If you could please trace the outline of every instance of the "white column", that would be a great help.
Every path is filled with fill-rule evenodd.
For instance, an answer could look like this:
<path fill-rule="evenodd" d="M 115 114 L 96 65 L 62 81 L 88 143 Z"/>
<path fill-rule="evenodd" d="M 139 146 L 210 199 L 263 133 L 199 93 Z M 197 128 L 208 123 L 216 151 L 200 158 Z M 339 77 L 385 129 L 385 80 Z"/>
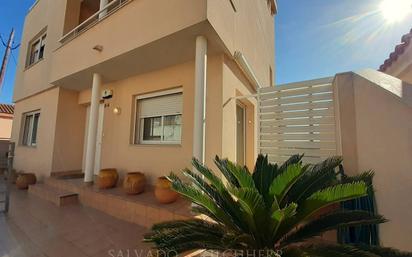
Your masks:
<path fill-rule="evenodd" d="M 86 158 L 85 169 L 84 174 L 85 172 L 84 182 L 89 183 L 93 182 L 94 168 L 94 162 L 96 149 L 97 129 L 99 113 L 100 97 L 100 91 L 102 82 L 102 78 L 100 74 L 94 73 L 93 76 L 93 80 L 90 111 L 88 126 L 88 132 L 86 150 Z"/>
<path fill-rule="evenodd" d="M 102 10 L 109 2 L 109 0 L 100 0 L 100 9 L 98 10 Z M 107 8 L 106 10 L 100 13 L 99 15 L 99 19 L 104 18 L 102 17 L 106 16 L 107 12 Z"/>
<path fill-rule="evenodd" d="M 205 136 L 206 114 L 206 100 L 207 78 L 207 39 L 203 36 L 198 36 L 196 39 L 196 45 L 195 68 L 195 84 L 194 107 L 194 121 L 193 144 L 193 157 L 198 158 L 203 164 L 205 161 Z"/>

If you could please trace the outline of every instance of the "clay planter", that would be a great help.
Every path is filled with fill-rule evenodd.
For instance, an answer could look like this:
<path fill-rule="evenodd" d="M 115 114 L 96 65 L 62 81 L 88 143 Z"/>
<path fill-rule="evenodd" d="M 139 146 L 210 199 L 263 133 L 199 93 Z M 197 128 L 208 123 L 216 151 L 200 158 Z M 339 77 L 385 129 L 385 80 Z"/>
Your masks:
<path fill-rule="evenodd" d="M 16 180 L 16 187 L 19 189 L 23 190 L 28 189 L 29 185 L 32 185 L 36 183 L 37 181 L 35 174 L 31 173 L 22 173 L 20 174 L 19 174 Z"/>
<path fill-rule="evenodd" d="M 165 177 L 161 177 L 157 179 L 157 181 L 155 189 L 155 196 L 159 203 L 166 204 L 167 204 L 175 202 L 178 198 L 178 193 L 177 193 L 171 189 L 171 182 Z"/>
<path fill-rule="evenodd" d="M 117 183 L 119 177 L 116 169 L 110 168 L 112 169 L 102 169 L 99 173 L 97 180 L 97 185 L 99 189 L 107 189 L 115 187 Z"/>
<path fill-rule="evenodd" d="M 124 179 L 123 184 L 123 188 L 127 194 L 133 195 L 142 193 L 144 191 L 146 183 L 146 179 L 144 174 L 140 172 L 130 172 L 132 173 L 127 173 L 126 177 Z"/>

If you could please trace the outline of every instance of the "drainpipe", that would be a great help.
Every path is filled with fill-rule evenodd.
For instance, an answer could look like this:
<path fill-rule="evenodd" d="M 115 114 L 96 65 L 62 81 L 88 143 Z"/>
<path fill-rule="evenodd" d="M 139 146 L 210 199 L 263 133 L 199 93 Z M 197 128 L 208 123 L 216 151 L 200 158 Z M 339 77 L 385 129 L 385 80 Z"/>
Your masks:
<path fill-rule="evenodd" d="M 102 78 L 100 74 L 94 72 L 93 77 L 93 81 L 92 90 L 90 111 L 89 120 L 89 125 L 87 133 L 87 138 L 85 168 L 84 174 L 85 174 L 84 178 L 84 182 L 90 184 L 93 182 L 94 170 L 94 164 L 96 148 L 97 132 L 99 112 L 100 98 L 100 91 L 102 83 Z"/>
<path fill-rule="evenodd" d="M 109 1 L 110 0 L 100 0 L 100 9 L 98 10 L 103 10 L 105 6 L 106 7 L 108 5 Z M 107 9 L 105 10 L 99 14 L 99 19 L 100 19 L 106 16 L 107 14 Z"/>
<path fill-rule="evenodd" d="M 240 51 L 236 51 L 234 54 L 234 59 L 235 61 L 241 69 L 251 83 L 258 89 L 263 88 L 258 80 L 258 79 L 250 65 L 245 57 Z"/>
<path fill-rule="evenodd" d="M 195 68 L 195 85 L 194 108 L 194 120 L 193 143 L 193 157 L 199 159 L 203 164 L 205 161 L 205 137 L 206 115 L 206 101 L 207 79 L 207 39 L 203 36 L 198 36 L 196 39 L 196 45 Z"/>

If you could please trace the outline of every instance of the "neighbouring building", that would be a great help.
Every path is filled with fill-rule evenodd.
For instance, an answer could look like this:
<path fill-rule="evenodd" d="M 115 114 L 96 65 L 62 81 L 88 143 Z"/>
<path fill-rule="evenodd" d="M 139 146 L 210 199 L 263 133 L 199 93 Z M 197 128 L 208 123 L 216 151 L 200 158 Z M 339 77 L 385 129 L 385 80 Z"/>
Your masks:
<path fill-rule="evenodd" d="M 9 148 L 9 144 L 11 136 L 12 130 L 12 126 L 14 110 L 14 106 L 11 104 L 0 104 L 0 174 L 7 166 L 7 153 Z"/>
<path fill-rule="evenodd" d="M 412 84 L 412 48 L 411 44 L 412 36 L 412 28 L 411 31 L 403 36 L 402 35 L 401 43 L 396 46 L 394 50 L 379 68 L 379 71 L 389 74 L 411 84 Z"/>
<path fill-rule="evenodd" d="M 12 131 L 12 126 L 14 110 L 14 106 L 11 104 L 0 104 L 0 140 L 10 140 Z"/>
<path fill-rule="evenodd" d="M 275 0 L 111 0 L 38 0 L 30 10 L 26 17 L 21 47 L 14 94 L 15 110 L 12 138 L 16 143 L 15 158 L 15 169 L 35 172 L 41 180 L 53 172 L 83 170 L 85 174 L 85 182 L 91 182 L 94 174 L 102 168 L 117 168 L 121 174 L 132 171 L 143 171 L 152 183 L 155 178 L 189 166 L 192 156 L 196 157 L 211 165 L 215 154 L 252 167 L 256 156 L 257 115 L 256 99 L 238 97 L 255 94 L 258 88 L 272 86 L 274 79 L 274 16 L 277 8 Z"/>

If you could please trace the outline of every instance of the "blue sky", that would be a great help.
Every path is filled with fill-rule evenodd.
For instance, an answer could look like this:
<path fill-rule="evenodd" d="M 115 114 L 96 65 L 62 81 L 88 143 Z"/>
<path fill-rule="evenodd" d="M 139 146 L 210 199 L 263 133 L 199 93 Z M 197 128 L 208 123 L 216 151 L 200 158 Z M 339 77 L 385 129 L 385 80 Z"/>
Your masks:
<path fill-rule="evenodd" d="M 0 34 L 5 41 L 6 41 L 12 28 L 15 28 L 16 32 L 15 38 L 15 42 L 19 43 L 21 39 L 21 34 L 24 23 L 24 18 L 27 12 L 27 11 L 34 2 L 34 0 L 13 0 L 11 1 L 4 1 L 1 6 L 0 11 Z M 14 81 L 15 76 L 16 64 L 18 57 L 18 49 L 13 52 L 13 56 L 10 57 L 3 86 L 0 92 L 0 103 L 10 103 L 12 100 Z M 0 43 L 0 63 L 3 58 L 5 47 Z"/>
<path fill-rule="evenodd" d="M 388 25 L 379 10 L 381 0 L 278 0 L 279 12 L 276 18 L 276 82 L 279 84 L 335 75 L 335 73 L 359 69 L 367 67 L 376 68 L 387 58 L 389 54 L 400 41 L 401 36 L 409 31 L 412 27 L 412 14 L 401 22 Z M 13 0 L 3 4 L 0 10 L 0 35 L 6 39 L 12 27 L 16 29 L 15 41 L 19 42 L 26 12 L 35 0 Z M 14 51 L 13 55 L 10 59 L 5 80 L 0 96 L 0 102 L 11 102 L 16 66 L 15 59 L 18 60 L 18 51 Z M 0 59 L 4 53 L 4 47 L 0 46 Z"/>
<path fill-rule="evenodd" d="M 388 24 L 380 11 L 381 0 L 278 0 L 279 13 L 276 18 L 276 83 L 280 84 L 328 76 L 332 76 L 336 73 L 361 69 L 367 67 L 377 69 L 394 49 L 395 45 L 399 43 L 402 35 L 408 33 L 412 26 L 412 15 L 410 14 L 399 23 Z"/>

